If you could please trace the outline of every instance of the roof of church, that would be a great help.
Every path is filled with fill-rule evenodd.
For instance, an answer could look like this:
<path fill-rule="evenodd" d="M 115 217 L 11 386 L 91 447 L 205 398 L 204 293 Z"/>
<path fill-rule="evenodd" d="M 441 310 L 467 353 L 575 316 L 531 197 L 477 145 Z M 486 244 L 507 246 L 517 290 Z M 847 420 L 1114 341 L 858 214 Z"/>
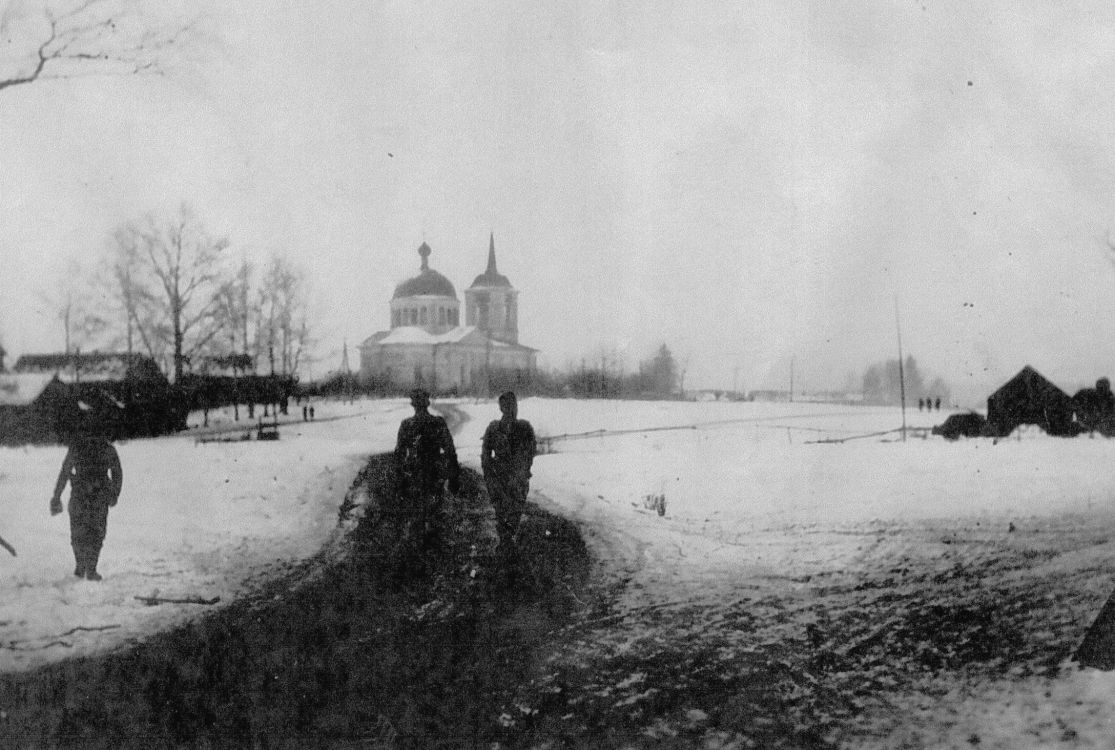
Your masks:
<path fill-rule="evenodd" d="M 487 268 L 483 274 L 477 276 L 470 287 L 510 287 L 512 286 L 507 277 L 498 273 L 496 266 L 496 262 L 494 246 L 494 232 L 490 237 L 490 243 Z"/>
<path fill-rule="evenodd" d="M 501 341 L 492 338 L 483 331 L 474 326 L 460 326 L 439 334 L 433 334 L 418 326 L 400 326 L 387 331 L 377 332 L 363 342 L 362 346 L 400 344 L 426 344 L 424 345 L 463 343 L 469 338 L 478 343 L 484 343 L 495 349 L 511 349 L 537 351 L 530 347 Z"/>
<path fill-rule="evenodd" d="M 417 250 L 422 259 L 420 273 L 416 276 L 406 280 L 397 286 L 392 299 L 420 296 L 437 296 L 450 297 L 456 299 L 456 293 L 453 284 L 444 276 L 428 267 L 428 257 L 431 253 L 431 249 L 425 241 Z"/>

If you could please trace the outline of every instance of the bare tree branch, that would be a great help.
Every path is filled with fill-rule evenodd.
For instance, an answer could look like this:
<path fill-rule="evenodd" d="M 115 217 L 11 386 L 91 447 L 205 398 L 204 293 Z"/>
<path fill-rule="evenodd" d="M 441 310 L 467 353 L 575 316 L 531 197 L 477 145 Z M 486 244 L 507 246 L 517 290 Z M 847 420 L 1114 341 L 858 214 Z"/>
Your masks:
<path fill-rule="evenodd" d="M 199 19 L 160 19 L 145 11 L 138 0 L 85 0 L 76 3 L 65 0 L 27 0 L 27 2 L 9 4 L 0 17 L 0 90 L 43 80 L 66 79 L 97 75 L 161 75 L 165 73 L 173 51 L 194 41 L 198 37 Z"/>
<path fill-rule="evenodd" d="M 221 329 L 221 320 L 217 314 L 217 292 L 224 283 L 221 268 L 227 240 L 210 236 L 190 209 L 185 204 L 172 222 L 161 223 L 151 215 L 139 224 L 132 223 L 119 228 L 115 234 L 117 296 L 126 312 L 130 333 L 134 331 L 153 358 L 160 359 L 168 349 L 172 354 L 174 378 L 180 378 L 188 361 L 205 348 Z"/>

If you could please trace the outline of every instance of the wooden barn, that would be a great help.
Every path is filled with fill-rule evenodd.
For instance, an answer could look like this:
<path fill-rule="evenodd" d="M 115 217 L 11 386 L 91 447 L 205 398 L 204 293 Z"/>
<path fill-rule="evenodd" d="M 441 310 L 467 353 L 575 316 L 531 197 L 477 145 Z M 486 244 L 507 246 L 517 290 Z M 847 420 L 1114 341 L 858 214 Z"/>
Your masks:
<path fill-rule="evenodd" d="M 990 435 L 1005 436 L 1024 423 L 1036 425 L 1051 435 L 1062 436 L 1074 436 L 1079 431 L 1073 420 L 1075 405 L 1071 397 L 1031 367 L 1027 365 L 988 398 L 987 428 Z"/>

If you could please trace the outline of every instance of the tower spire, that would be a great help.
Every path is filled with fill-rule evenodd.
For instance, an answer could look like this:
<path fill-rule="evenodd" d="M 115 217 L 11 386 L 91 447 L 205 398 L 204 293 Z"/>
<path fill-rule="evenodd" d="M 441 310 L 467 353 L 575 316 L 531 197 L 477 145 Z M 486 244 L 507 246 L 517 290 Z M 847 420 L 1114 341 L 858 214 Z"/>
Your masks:
<path fill-rule="evenodd" d="M 490 235 L 490 242 L 487 268 L 486 271 L 487 274 L 495 274 L 497 273 L 494 243 L 494 230 Z"/>
<path fill-rule="evenodd" d="M 419 248 L 418 252 L 421 258 L 421 265 L 420 270 L 424 271 L 428 269 L 428 258 L 432 251 L 426 242 L 423 242 Z"/>

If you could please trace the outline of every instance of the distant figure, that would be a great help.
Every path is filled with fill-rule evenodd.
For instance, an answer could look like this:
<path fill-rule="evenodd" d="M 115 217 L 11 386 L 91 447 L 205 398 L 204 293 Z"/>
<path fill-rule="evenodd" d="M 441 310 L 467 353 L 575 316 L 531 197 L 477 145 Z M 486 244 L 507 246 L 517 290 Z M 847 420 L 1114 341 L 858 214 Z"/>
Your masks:
<path fill-rule="evenodd" d="M 924 403 L 925 403 L 923 398 L 919 398 L 918 403 L 919 412 L 923 410 L 924 408 Z"/>
<path fill-rule="evenodd" d="M 304 405 L 302 407 L 302 412 L 303 422 L 308 421 L 309 417 L 308 416 L 308 406 Z"/>
<path fill-rule="evenodd" d="M 98 582 L 103 578 L 96 570 L 106 532 L 109 508 L 116 505 L 122 486 L 122 470 L 117 451 L 106 438 L 96 433 L 86 421 L 69 440 L 69 447 L 61 468 L 50 504 L 51 515 L 62 513 L 61 495 L 67 483 L 71 484 L 69 507 L 71 543 L 76 563 L 73 575 Z"/>
<path fill-rule="evenodd" d="M 451 493 L 458 494 L 460 470 L 452 436 L 444 418 L 429 413 L 429 393 L 420 389 L 412 392 L 411 403 L 416 415 L 403 420 L 399 428 L 395 450 L 396 474 L 396 486 L 403 513 L 407 520 L 406 534 L 427 550 L 437 545 L 438 539 L 438 517 L 441 511 L 446 479 Z"/>
<path fill-rule="evenodd" d="M 310 421 L 313 421 L 315 417 L 315 409 L 313 405 L 309 405 L 309 415 Z"/>
<path fill-rule="evenodd" d="M 941 401 L 940 397 L 937 397 L 935 401 L 935 406 L 937 411 L 940 411 L 941 405 Z"/>
<path fill-rule="evenodd" d="M 498 397 L 502 418 L 491 422 L 487 428 L 483 438 L 481 459 L 483 472 L 489 496 L 495 510 L 499 545 L 496 553 L 509 554 L 514 550 L 517 531 L 528 493 L 531 468 L 536 449 L 536 438 L 529 421 L 517 419 L 517 397 L 509 390 Z"/>

